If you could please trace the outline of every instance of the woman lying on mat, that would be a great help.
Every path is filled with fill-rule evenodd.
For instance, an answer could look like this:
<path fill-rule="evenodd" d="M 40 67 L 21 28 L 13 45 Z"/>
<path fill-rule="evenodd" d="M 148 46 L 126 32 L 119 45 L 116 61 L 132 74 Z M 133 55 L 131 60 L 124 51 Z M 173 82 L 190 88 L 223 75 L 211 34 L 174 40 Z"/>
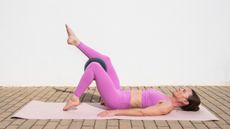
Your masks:
<path fill-rule="evenodd" d="M 198 111 L 199 109 L 200 99 L 194 90 L 187 88 L 179 88 L 174 91 L 170 97 L 166 95 L 160 91 L 155 89 L 139 90 L 134 90 L 134 89 L 127 91 L 121 89 L 119 80 L 114 68 L 109 57 L 105 55 L 100 53 L 89 47 L 78 39 L 75 35 L 73 31 L 66 24 L 66 28 L 68 35 L 68 39 L 67 41 L 69 45 L 74 45 L 84 53 L 89 59 L 85 66 L 85 70 L 74 92 L 74 95 L 70 98 L 68 100 L 63 110 L 66 111 L 71 108 L 79 105 L 80 101 L 79 99 L 82 94 L 87 88 L 94 79 L 98 90 L 106 106 L 110 110 L 103 111 L 97 115 L 102 117 L 118 115 L 139 116 L 163 115 L 168 113 L 177 107 L 181 107 L 184 111 Z"/>

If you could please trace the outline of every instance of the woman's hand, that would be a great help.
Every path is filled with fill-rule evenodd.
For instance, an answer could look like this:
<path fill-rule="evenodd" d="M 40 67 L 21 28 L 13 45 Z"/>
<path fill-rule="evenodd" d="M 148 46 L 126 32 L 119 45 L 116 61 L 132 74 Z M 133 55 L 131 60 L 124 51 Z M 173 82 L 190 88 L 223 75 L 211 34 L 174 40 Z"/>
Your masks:
<path fill-rule="evenodd" d="M 114 110 L 108 110 L 98 113 L 98 115 L 96 116 L 103 117 L 108 117 L 115 116 L 116 115 L 116 111 Z"/>

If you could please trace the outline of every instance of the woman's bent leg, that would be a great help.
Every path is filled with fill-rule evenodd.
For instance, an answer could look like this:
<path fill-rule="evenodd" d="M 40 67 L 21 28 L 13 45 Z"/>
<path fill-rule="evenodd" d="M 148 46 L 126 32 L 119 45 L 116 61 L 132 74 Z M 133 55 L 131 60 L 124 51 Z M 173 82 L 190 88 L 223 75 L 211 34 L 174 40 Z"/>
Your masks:
<path fill-rule="evenodd" d="M 113 108 L 125 106 L 127 105 L 123 105 L 121 98 L 122 97 L 123 97 L 122 91 L 117 89 L 114 84 L 113 82 L 108 75 L 104 70 L 99 63 L 93 62 L 86 68 L 86 69 L 74 93 L 76 96 L 80 97 L 82 94 L 91 83 L 94 79 L 96 81 L 97 87 L 98 90 L 100 94 L 106 105 L 107 106 Z M 126 99 L 125 101 L 130 98 L 123 98 Z"/>
<path fill-rule="evenodd" d="M 98 90 L 99 92 L 102 96 L 104 98 L 103 96 L 109 96 L 110 93 L 115 91 L 116 90 L 113 82 L 108 75 L 104 70 L 99 63 L 95 62 L 93 62 L 89 64 L 80 80 L 78 85 L 75 90 L 75 92 L 74 92 L 76 96 L 80 97 L 82 94 L 92 82 L 94 80 L 96 81 Z"/>

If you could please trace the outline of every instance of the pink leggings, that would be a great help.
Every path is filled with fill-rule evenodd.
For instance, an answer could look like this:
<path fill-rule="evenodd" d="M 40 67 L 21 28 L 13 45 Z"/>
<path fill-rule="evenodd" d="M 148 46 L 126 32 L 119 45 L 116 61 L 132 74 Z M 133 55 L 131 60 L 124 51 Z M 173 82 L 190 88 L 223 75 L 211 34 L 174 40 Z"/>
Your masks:
<path fill-rule="evenodd" d="M 111 109 L 125 109 L 129 108 L 130 104 L 130 91 L 125 91 L 121 89 L 119 80 L 114 68 L 109 57 L 98 52 L 87 46 L 83 43 L 81 42 L 77 47 L 89 58 L 98 58 L 102 59 L 105 63 L 107 67 L 107 73 L 100 64 L 96 62 L 92 62 L 88 65 L 81 78 L 75 90 L 74 94 L 79 97 L 82 95 L 82 94 L 92 82 L 94 79 L 96 82 L 97 88 L 101 96 L 104 101 L 106 106 Z"/>

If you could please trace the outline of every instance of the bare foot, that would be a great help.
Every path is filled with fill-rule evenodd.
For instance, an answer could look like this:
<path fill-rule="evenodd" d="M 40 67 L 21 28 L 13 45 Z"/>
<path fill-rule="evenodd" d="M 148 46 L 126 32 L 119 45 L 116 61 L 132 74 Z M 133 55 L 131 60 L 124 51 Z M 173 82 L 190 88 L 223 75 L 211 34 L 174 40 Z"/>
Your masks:
<path fill-rule="evenodd" d="M 78 46 L 80 43 L 80 41 L 75 35 L 71 28 L 66 24 L 65 25 L 68 36 L 67 42 L 69 45 L 73 45 Z"/>
<path fill-rule="evenodd" d="M 74 95 L 67 101 L 67 102 L 63 109 L 63 111 L 66 111 L 70 109 L 79 105 L 80 104 L 80 100 L 79 97 L 78 97 Z"/>

